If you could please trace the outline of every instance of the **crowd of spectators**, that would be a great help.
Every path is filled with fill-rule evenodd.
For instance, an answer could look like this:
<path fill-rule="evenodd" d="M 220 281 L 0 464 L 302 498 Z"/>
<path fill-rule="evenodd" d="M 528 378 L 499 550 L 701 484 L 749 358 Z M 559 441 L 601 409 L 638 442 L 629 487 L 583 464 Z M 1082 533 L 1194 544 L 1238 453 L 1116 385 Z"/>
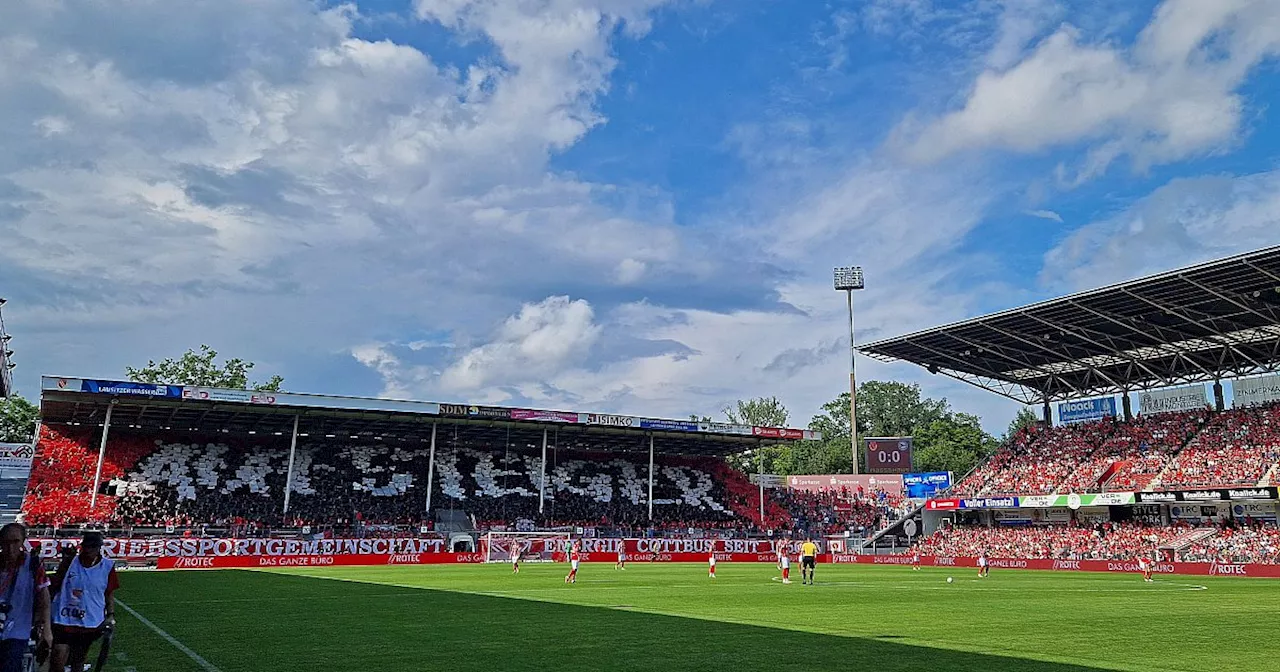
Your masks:
<path fill-rule="evenodd" d="M 1115 424 L 1109 420 L 1051 427 L 1035 426 L 1022 429 L 994 455 L 957 486 L 956 493 L 963 495 L 1043 495 L 1058 492 L 1062 483 L 1081 470 L 1081 465 L 1090 461 L 1099 444 L 1115 430 Z"/>
<path fill-rule="evenodd" d="M 1138 416 L 1129 422 L 1117 423 L 1115 431 L 1105 440 L 1093 455 L 1061 489 L 1068 492 L 1096 492 L 1103 477 L 1107 477 L 1104 489 L 1108 491 L 1132 491 L 1145 489 L 1165 468 L 1191 437 L 1198 433 L 1208 417 L 1208 411 L 1188 412 Z"/>
<path fill-rule="evenodd" d="M 944 526 L 921 542 L 920 551 L 925 554 L 949 557 L 975 557 L 985 553 L 988 557 L 1028 559 L 1097 560 L 1130 560 L 1141 554 L 1149 554 L 1178 533 L 1181 528 L 1150 526 L 1133 523 L 1105 523 L 1092 526 L 1057 525 L 1053 526 Z"/>
<path fill-rule="evenodd" d="M 957 495 L 1039 495 L 1056 493 L 1143 490 L 1155 487 L 1171 489 L 1257 484 L 1280 460 L 1280 405 L 1236 410 L 1213 414 L 1206 410 L 1139 416 L 1126 423 L 1110 419 L 1054 427 L 1034 426 L 1021 429 L 1003 447 L 952 490 Z"/>
<path fill-rule="evenodd" d="M 209 526 L 252 534 L 268 529 L 293 528 L 360 530 L 430 528 L 432 521 L 424 519 L 429 451 L 417 445 L 333 441 L 301 442 L 296 451 L 288 515 L 282 513 L 288 468 L 288 446 L 277 437 L 237 439 L 217 435 L 204 437 L 111 434 L 96 507 L 89 509 L 97 453 L 95 436 L 46 428 L 38 447 L 24 512 L 28 524 L 53 526 L 93 522 L 119 527 L 201 529 Z M 543 504 L 539 507 L 542 466 L 540 454 L 463 443 L 440 448 L 435 455 L 432 510 L 460 512 L 478 529 L 511 529 L 515 520 L 527 520 L 536 527 L 582 527 L 626 533 L 675 532 L 723 535 L 793 528 L 789 501 L 776 490 L 766 490 L 764 521 L 760 520 L 759 490 L 745 475 L 718 459 L 658 456 L 650 520 L 648 456 L 554 448 L 547 462 Z M 871 527 L 888 501 L 878 494 L 875 500 L 834 507 L 826 514 L 806 509 L 804 523 L 825 529 Z"/>
<path fill-rule="evenodd" d="M 1261 407 L 1234 409 L 1216 414 L 1176 457 L 1160 480 L 1160 487 L 1167 489 L 1226 486 L 1255 486 L 1275 465 L 1280 458 L 1280 404 Z"/>
<path fill-rule="evenodd" d="M 1228 527 L 1189 546 L 1180 553 L 1180 559 L 1185 562 L 1246 563 L 1280 564 L 1280 528 L 1273 524 L 1255 523 L 1257 524 L 1235 528 Z"/>

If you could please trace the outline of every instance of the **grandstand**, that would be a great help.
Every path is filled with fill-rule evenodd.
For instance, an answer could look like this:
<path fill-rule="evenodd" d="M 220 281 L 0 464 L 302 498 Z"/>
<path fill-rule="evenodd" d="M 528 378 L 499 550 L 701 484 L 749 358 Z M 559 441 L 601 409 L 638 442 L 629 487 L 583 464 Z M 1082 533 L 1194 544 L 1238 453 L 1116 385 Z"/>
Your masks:
<path fill-rule="evenodd" d="M 787 530 L 827 534 L 871 531 L 901 500 L 901 492 L 864 492 L 835 499 L 833 493 L 791 493 L 760 487 L 726 463 L 724 457 L 776 443 L 821 438 L 809 430 L 488 406 L 230 390 L 48 376 L 42 380 L 42 426 L 23 508 L 26 522 L 38 526 L 101 525 L 116 529 L 272 534 L 323 531 L 339 535 L 374 530 L 403 534 L 528 529 L 588 529 L 594 534 L 620 536 L 659 533 L 738 536 Z"/>
<path fill-rule="evenodd" d="M 861 352 L 884 361 L 905 361 L 1044 410 L 1042 424 L 1022 429 L 941 498 L 926 503 L 924 519 L 926 551 L 954 555 L 973 554 L 981 550 L 1023 558 L 1113 559 L 1158 549 L 1192 558 L 1245 557 L 1251 562 L 1274 562 L 1277 508 L 1275 481 L 1280 470 L 1280 377 L 1272 375 L 1280 366 L 1280 248 L 1270 248 L 865 345 Z M 1228 409 L 1223 381 L 1231 381 L 1235 402 Z M 1050 405 L 1060 401 L 1057 426 Z M 1204 384 L 1212 382 L 1212 399 Z"/>

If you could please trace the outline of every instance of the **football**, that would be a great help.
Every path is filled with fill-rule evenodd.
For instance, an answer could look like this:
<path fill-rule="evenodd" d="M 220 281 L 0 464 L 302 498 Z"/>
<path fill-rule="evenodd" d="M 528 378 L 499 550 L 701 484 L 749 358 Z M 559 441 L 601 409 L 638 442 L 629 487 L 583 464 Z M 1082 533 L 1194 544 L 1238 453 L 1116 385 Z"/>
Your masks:
<path fill-rule="evenodd" d="M 947 581 L 948 584 L 953 583 L 954 580 L 953 577 L 948 577 L 946 581 Z"/>

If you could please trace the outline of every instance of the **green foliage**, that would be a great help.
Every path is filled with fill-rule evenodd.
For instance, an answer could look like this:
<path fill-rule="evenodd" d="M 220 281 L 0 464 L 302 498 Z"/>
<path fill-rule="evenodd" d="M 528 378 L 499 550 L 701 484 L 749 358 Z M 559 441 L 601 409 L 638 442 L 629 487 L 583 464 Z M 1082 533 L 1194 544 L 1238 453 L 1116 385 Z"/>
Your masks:
<path fill-rule="evenodd" d="M 915 434 L 915 460 L 918 468 L 923 471 L 951 471 L 959 478 L 966 474 L 981 460 L 994 453 L 1000 442 L 982 430 L 979 417 L 962 413 L 954 413 L 917 430 Z"/>
<path fill-rule="evenodd" d="M 1041 421 L 1038 415 L 1028 407 L 1023 407 L 1014 418 L 1006 431 L 1005 438 L 1006 440 L 1016 434 L 1019 430 L 1039 424 Z"/>
<path fill-rule="evenodd" d="M 746 401 L 738 400 L 735 406 L 724 409 L 724 413 L 728 422 L 734 424 L 750 425 L 768 427 L 785 427 L 790 413 L 777 397 L 751 399 Z"/>
<path fill-rule="evenodd" d="M 727 423 L 769 427 L 785 427 L 789 416 L 788 409 L 775 397 L 761 398 L 746 400 L 738 400 L 734 405 L 723 410 Z M 793 458 L 790 446 L 786 445 L 768 446 L 730 457 L 729 464 L 738 470 L 748 473 L 755 473 L 761 470 L 765 473 L 786 475 L 792 473 Z"/>
<path fill-rule="evenodd" d="M 14 395 L 0 400 L 0 442 L 9 443 L 29 443 L 33 440 L 39 413 L 39 408 L 22 397 Z"/>
<path fill-rule="evenodd" d="M 857 411 L 860 436 L 876 436 L 889 437 L 910 435 L 917 429 L 944 418 L 951 412 L 946 398 L 940 399 L 922 398 L 920 385 L 916 384 L 909 385 L 897 382 L 869 381 L 858 387 Z M 843 395 L 847 415 L 848 393 Z"/>
<path fill-rule="evenodd" d="M 276 374 L 265 382 L 251 384 L 248 377 L 255 364 L 238 358 L 227 360 L 220 365 L 216 362 L 218 353 L 207 345 L 201 345 L 199 351 L 189 350 L 178 359 L 166 359 L 159 362 L 149 361 L 147 366 L 137 369 L 126 366 L 126 373 L 130 380 L 138 382 L 164 384 L 175 384 L 234 389 L 251 389 L 261 391 L 279 391 L 284 379 Z"/>

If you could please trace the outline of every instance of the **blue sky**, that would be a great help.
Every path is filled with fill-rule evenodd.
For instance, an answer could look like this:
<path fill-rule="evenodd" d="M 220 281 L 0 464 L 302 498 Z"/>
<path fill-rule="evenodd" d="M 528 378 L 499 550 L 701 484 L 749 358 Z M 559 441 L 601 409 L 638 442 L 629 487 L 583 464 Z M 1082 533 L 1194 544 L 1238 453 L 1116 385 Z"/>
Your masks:
<path fill-rule="evenodd" d="M 844 300 L 829 287 L 832 266 L 864 264 L 870 288 L 859 296 L 859 340 L 889 336 L 1060 294 L 1280 242 L 1280 125 L 1276 125 L 1280 5 L 1271 0 L 1120 2 L 881 0 L 810 3 L 743 0 L 458 0 L 137 2 L 109 9 L 18 0 L 0 11 L 0 282 L 21 392 L 34 396 L 42 372 L 117 377 L 124 368 L 203 344 L 255 361 L 298 391 L 500 403 L 671 416 L 712 414 L 742 396 L 778 395 L 800 425 L 847 384 Z M 863 360 L 860 377 L 915 381 L 999 431 L 1016 410 L 1015 404 L 910 367 Z"/>

